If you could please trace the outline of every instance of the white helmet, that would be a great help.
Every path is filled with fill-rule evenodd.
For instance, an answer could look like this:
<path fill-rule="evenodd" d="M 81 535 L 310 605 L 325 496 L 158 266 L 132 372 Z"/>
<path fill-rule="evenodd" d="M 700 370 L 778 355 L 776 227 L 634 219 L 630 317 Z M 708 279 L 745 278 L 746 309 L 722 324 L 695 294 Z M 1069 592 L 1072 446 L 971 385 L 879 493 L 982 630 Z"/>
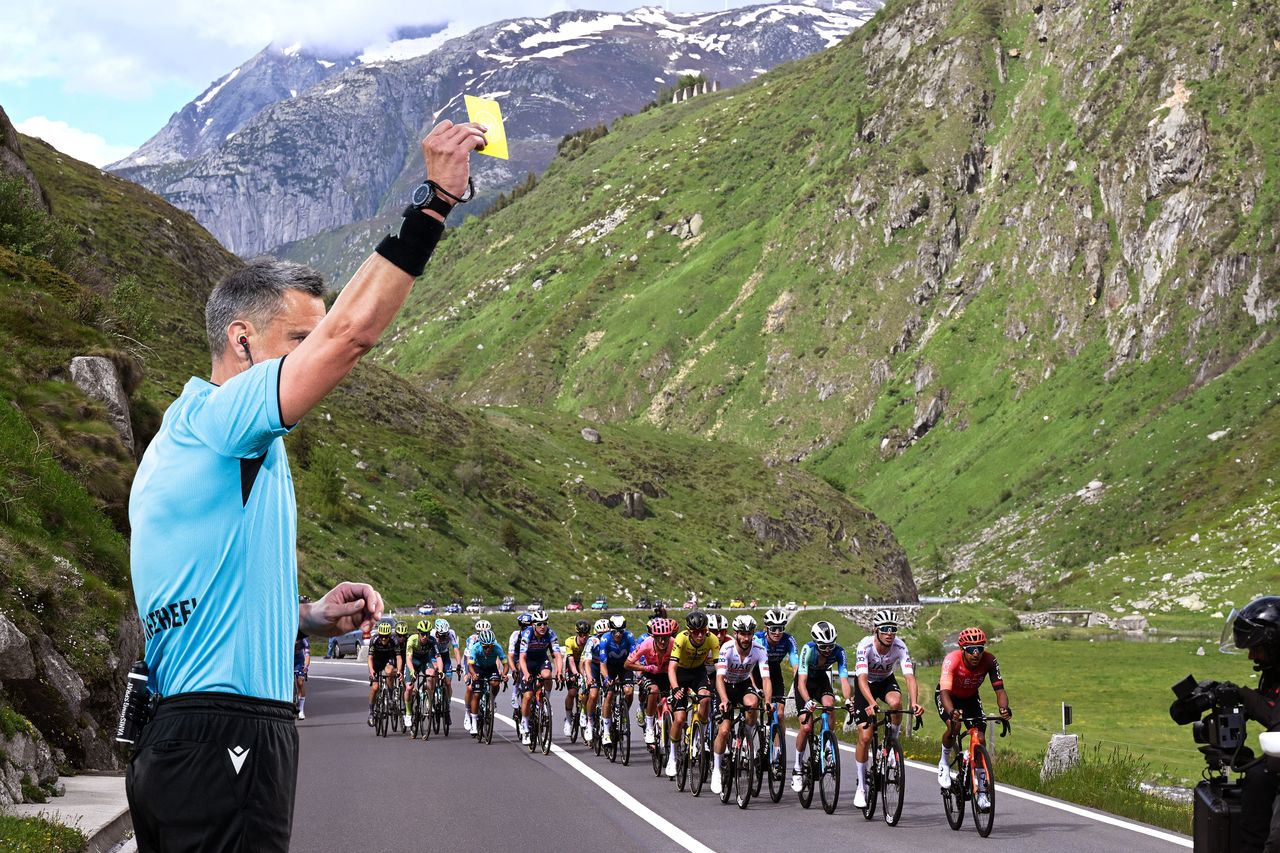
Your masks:
<path fill-rule="evenodd" d="M 756 620 L 750 614 L 740 614 L 734 618 L 732 625 L 734 631 L 747 631 L 754 632 L 757 628 Z"/>
<path fill-rule="evenodd" d="M 492 629 L 492 625 L 490 621 L 485 619 L 476 620 L 475 627 L 475 632 L 478 634 Z"/>
<path fill-rule="evenodd" d="M 545 623 L 547 620 L 547 614 L 545 610 L 539 609 L 530 613 L 531 621 L 534 623 Z"/>
<path fill-rule="evenodd" d="M 607 632 L 610 628 L 608 619 L 601 618 L 596 620 L 593 627 L 594 633 L 599 634 Z"/>
<path fill-rule="evenodd" d="M 722 631 L 728 629 L 728 618 L 722 614 L 710 614 L 709 619 L 709 628 L 712 630 Z M 715 620 L 715 624 L 711 626 L 710 621 L 713 617 Z"/>
<path fill-rule="evenodd" d="M 625 630 L 627 623 L 626 617 L 621 614 L 613 614 L 607 619 L 611 630 Z"/>
<path fill-rule="evenodd" d="M 823 620 L 815 623 L 811 629 L 811 635 L 814 641 L 823 645 L 835 643 L 837 635 L 836 627 L 830 622 Z"/>
<path fill-rule="evenodd" d="M 764 622 L 767 627 L 785 627 L 788 620 L 786 612 L 778 608 L 774 608 L 767 611 L 764 617 Z"/>
<path fill-rule="evenodd" d="M 445 633 L 450 631 L 450 624 L 446 619 L 440 618 L 435 620 L 434 627 L 436 633 Z"/>
<path fill-rule="evenodd" d="M 875 630 L 879 630 L 883 627 L 891 627 L 896 630 L 899 624 L 895 611 L 891 609 L 880 609 L 873 614 L 872 625 Z"/>

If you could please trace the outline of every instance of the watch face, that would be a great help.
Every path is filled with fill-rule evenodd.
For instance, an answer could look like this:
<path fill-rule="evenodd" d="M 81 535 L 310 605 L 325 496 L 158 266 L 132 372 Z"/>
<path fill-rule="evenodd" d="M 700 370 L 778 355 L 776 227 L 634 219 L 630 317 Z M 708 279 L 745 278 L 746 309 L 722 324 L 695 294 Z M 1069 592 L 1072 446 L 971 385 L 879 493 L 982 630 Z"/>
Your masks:
<path fill-rule="evenodd" d="M 414 207 L 421 208 L 428 204 L 432 199 L 434 195 L 433 188 L 428 184 L 424 183 L 415 188 L 412 198 L 412 203 Z"/>

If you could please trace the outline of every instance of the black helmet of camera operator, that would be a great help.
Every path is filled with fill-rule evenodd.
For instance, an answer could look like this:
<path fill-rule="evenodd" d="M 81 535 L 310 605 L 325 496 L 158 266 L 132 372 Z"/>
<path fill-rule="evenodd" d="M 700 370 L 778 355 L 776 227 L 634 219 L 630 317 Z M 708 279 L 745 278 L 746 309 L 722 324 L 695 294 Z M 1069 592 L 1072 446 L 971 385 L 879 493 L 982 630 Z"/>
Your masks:
<path fill-rule="evenodd" d="M 1238 648 L 1245 650 L 1261 646 L 1267 655 L 1267 664 L 1271 667 L 1280 666 L 1280 596 L 1263 596 L 1251 602 L 1238 612 L 1233 623 L 1233 633 L 1235 644 Z"/>

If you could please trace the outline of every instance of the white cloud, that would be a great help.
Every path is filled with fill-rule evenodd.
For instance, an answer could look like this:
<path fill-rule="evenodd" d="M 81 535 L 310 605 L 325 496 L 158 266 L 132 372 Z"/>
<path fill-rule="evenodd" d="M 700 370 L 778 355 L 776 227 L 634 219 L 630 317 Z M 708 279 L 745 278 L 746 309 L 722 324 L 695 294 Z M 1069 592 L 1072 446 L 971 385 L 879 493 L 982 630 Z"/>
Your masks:
<path fill-rule="evenodd" d="M 72 157 L 99 167 L 127 156 L 133 150 L 128 146 L 112 145 L 100 136 L 77 129 L 62 121 L 49 119 L 43 116 L 36 116 L 13 125 L 19 132 L 42 139 L 58 150 Z"/>

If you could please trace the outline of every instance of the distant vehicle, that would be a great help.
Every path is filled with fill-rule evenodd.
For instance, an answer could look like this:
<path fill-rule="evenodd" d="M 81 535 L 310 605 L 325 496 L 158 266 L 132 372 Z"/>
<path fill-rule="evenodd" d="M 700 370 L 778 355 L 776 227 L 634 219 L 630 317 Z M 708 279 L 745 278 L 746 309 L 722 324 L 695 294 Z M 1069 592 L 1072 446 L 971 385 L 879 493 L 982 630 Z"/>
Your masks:
<path fill-rule="evenodd" d="M 538 610 L 543 609 L 543 601 L 539 597 L 531 600 L 526 609 L 529 613 Z"/>
<path fill-rule="evenodd" d="M 641 609 L 649 609 L 651 605 L 648 597 L 641 597 L 636 603 L 636 608 Z"/>
<path fill-rule="evenodd" d="M 419 615 L 428 616 L 435 614 L 435 609 L 434 605 L 424 604 L 419 606 L 417 611 Z"/>
<path fill-rule="evenodd" d="M 696 602 L 691 599 L 685 601 L 683 605 L 683 610 L 693 610 L 696 606 Z"/>
<path fill-rule="evenodd" d="M 482 605 L 474 600 L 464 609 L 468 614 L 477 614 L 482 612 Z"/>
<path fill-rule="evenodd" d="M 785 609 L 790 611 L 794 611 L 798 609 L 797 603 L 794 601 L 790 601 L 785 605 Z"/>
<path fill-rule="evenodd" d="M 752 609 L 756 609 L 757 607 L 757 600 L 753 599 L 750 601 L 748 606 Z"/>
<path fill-rule="evenodd" d="M 498 608 L 500 612 L 513 612 L 514 608 L 514 598 L 510 596 L 505 596 Z"/>
<path fill-rule="evenodd" d="M 581 601 L 570 601 L 566 606 L 566 610 L 571 612 L 576 611 L 583 611 L 583 605 Z"/>
<path fill-rule="evenodd" d="M 457 602 L 452 602 L 444 608 L 444 613 L 449 614 L 455 614 L 463 612 L 463 608 L 461 604 Z"/>
<path fill-rule="evenodd" d="M 356 655 L 362 645 L 366 642 L 361 629 L 358 628 L 337 637 L 336 657 L 340 659 L 348 655 Z M 397 620 L 390 616 L 383 616 L 378 624 L 388 623 L 394 626 Z"/>
<path fill-rule="evenodd" d="M 718 609 L 722 606 L 718 599 L 712 599 L 705 604 L 706 608 L 711 609 Z"/>
<path fill-rule="evenodd" d="M 730 608 L 740 608 L 745 607 L 744 601 L 740 598 L 735 598 L 730 600 L 729 605 Z"/>
<path fill-rule="evenodd" d="M 601 596 L 592 602 L 591 607 L 592 610 L 602 610 L 607 609 L 608 605 L 605 597 Z"/>

